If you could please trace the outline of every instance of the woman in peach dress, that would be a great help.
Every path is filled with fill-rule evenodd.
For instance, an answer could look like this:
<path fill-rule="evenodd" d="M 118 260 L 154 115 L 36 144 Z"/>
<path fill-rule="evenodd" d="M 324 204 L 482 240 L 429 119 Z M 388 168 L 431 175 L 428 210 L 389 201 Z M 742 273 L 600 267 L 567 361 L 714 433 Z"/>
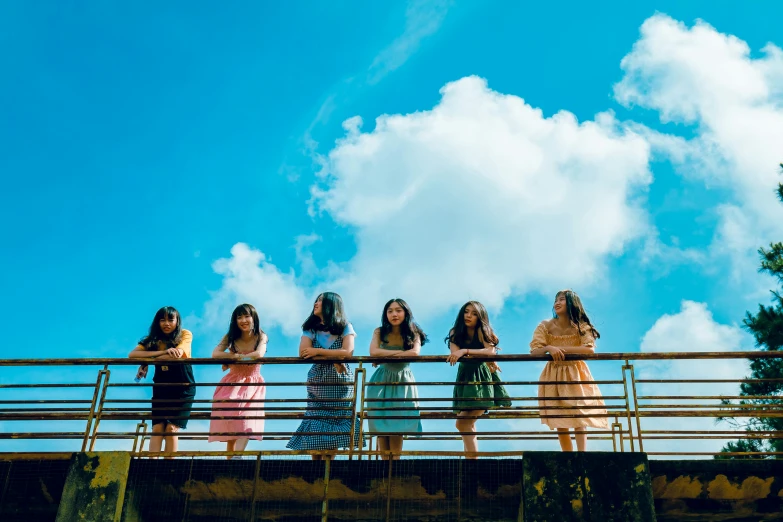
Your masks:
<path fill-rule="evenodd" d="M 554 318 L 540 323 L 535 330 L 530 346 L 532 355 L 549 353 L 553 360 L 547 363 L 540 377 L 538 392 L 541 422 L 553 429 L 557 429 L 559 442 L 563 451 L 573 451 L 570 430 L 574 430 L 578 451 L 585 451 L 587 438 L 586 427 L 608 429 L 608 423 L 603 399 L 586 363 L 580 360 L 565 360 L 567 354 L 590 354 L 595 352 L 595 340 L 601 336 L 591 323 L 578 296 L 571 289 L 557 292 L 554 304 Z"/>

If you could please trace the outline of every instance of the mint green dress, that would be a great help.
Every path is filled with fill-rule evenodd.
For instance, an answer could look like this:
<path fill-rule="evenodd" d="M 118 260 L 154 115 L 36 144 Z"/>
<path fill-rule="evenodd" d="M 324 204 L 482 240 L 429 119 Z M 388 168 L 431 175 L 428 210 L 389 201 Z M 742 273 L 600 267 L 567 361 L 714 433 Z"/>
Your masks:
<path fill-rule="evenodd" d="M 384 363 L 379 366 L 370 378 L 366 386 L 365 410 L 368 421 L 370 435 L 380 436 L 397 435 L 414 435 L 423 431 L 419 415 L 418 389 L 408 361 L 399 363 Z M 387 350 L 405 350 L 402 346 L 389 345 L 381 343 L 380 347 Z M 404 416 L 410 418 L 388 418 Z M 404 408 L 391 410 L 388 408 Z"/>
<path fill-rule="evenodd" d="M 482 361 L 463 358 L 459 362 L 453 396 L 453 408 L 454 412 L 470 410 L 486 410 L 494 408 L 511 406 L 510 396 L 496 374 L 491 373 L 486 363 Z M 476 349 L 484 348 L 477 335 L 465 346 L 459 348 Z"/>

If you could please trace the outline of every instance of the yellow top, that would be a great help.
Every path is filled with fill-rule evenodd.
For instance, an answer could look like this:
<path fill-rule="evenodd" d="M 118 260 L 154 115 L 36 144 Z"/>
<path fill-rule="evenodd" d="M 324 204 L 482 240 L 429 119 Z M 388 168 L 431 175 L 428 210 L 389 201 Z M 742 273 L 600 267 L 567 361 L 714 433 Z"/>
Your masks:
<path fill-rule="evenodd" d="M 182 349 L 184 352 L 183 358 L 191 358 L 192 333 L 186 329 L 182 329 L 181 342 L 174 348 Z M 158 350 L 164 351 L 168 348 L 160 342 L 158 344 Z M 136 349 L 147 350 L 143 345 L 139 344 Z"/>
<path fill-rule="evenodd" d="M 585 346 L 595 348 L 595 339 L 588 325 L 582 325 L 583 333 L 581 336 L 577 333 L 565 335 L 553 335 L 549 333 L 546 325 L 546 321 L 542 321 L 534 331 L 533 338 L 530 344 L 531 351 L 537 348 L 541 348 L 548 345 L 561 347 L 576 346 Z"/>

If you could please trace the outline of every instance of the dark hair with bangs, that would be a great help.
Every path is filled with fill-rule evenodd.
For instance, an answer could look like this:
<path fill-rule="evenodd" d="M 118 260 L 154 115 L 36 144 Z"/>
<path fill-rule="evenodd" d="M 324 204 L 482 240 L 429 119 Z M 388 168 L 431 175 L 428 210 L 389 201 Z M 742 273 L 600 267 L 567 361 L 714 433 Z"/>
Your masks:
<path fill-rule="evenodd" d="M 333 335 L 342 335 L 348 323 L 344 312 L 342 299 L 337 293 L 331 292 L 324 292 L 315 299 L 321 298 L 321 318 L 316 315 L 311 311 L 310 315 L 302 325 L 303 331 L 327 331 Z"/>
<path fill-rule="evenodd" d="M 556 301 L 562 294 L 565 298 L 566 302 L 566 309 L 568 317 L 571 323 L 577 330 L 580 336 L 584 334 L 582 327 L 587 326 L 596 340 L 600 338 L 600 334 L 592 324 L 584 308 L 580 298 L 574 291 L 567 289 L 558 292 L 555 297 Z M 558 317 L 553 308 L 553 317 Z"/>
<path fill-rule="evenodd" d="M 256 339 L 256 349 L 265 335 L 266 335 L 260 326 L 258 314 L 254 306 L 250 304 L 241 304 L 235 308 L 232 314 L 228 332 L 226 335 L 227 346 L 232 353 L 238 353 L 234 344 L 236 340 L 240 339 L 242 335 L 242 331 L 237 324 L 238 318 L 244 316 L 250 316 L 253 321 L 253 334 Z"/>
<path fill-rule="evenodd" d="M 147 350 L 158 350 L 158 343 L 163 342 L 167 348 L 172 348 L 177 346 L 181 343 L 182 332 L 181 317 L 178 311 L 174 307 L 166 306 L 161 308 L 157 311 L 150 327 L 147 335 L 141 339 L 139 343 Z M 160 327 L 160 322 L 163 318 L 176 319 L 176 328 L 169 334 L 165 334 Z"/>
<path fill-rule="evenodd" d="M 486 309 L 479 301 L 469 301 L 460 308 L 453 326 L 448 335 L 444 340 L 447 347 L 452 342 L 460 347 L 464 346 L 470 343 L 473 339 L 468 338 L 467 327 L 465 323 L 464 316 L 467 307 L 472 305 L 478 315 L 478 323 L 475 335 L 478 335 L 479 328 L 483 336 L 484 341 L 494 346 L 499 345 L 499 339 L 494 332 L 489 321 Z"/>
<path fill-rule="evenodd" d="M 400 335 L 402 336 L 404 344 L 403 348 L 407 350 L 411 348 L 418 337 L 422 346 L 428 341 L 427 336 L 418 324 L 414 320 L 410 307 L 403 299 L 395 298 L 390 300 L 384 305 L 380 330 L 380 339 L 383 343 L 388 342 L 388 334 L 392 331 L 392 326 L 387 317 L 387 312 L 390 306 L 395 303 L 399 305 L 404 311 L 405 317 L 400 326 Z"/>

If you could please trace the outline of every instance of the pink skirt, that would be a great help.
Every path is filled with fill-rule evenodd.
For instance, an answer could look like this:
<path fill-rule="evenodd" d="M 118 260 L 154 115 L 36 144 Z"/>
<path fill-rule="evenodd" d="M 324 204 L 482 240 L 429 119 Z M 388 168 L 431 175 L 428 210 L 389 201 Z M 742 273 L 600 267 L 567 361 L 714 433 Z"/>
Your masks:
<path fill-rule="evenodd" d="M 264 407 L 265 391 L 264 380 L 260 373 L 259 365 L 233 365 L 221 380 L 214 393 L 211 417 L 209 442 L 224 442 L 242 439 L 249 439 L 262 440 L 264 427 Z M 238 386 L 222 386 L 228 383 L 242 383 Z M 222 433 L 236 433 L 231 435 Z"/>

